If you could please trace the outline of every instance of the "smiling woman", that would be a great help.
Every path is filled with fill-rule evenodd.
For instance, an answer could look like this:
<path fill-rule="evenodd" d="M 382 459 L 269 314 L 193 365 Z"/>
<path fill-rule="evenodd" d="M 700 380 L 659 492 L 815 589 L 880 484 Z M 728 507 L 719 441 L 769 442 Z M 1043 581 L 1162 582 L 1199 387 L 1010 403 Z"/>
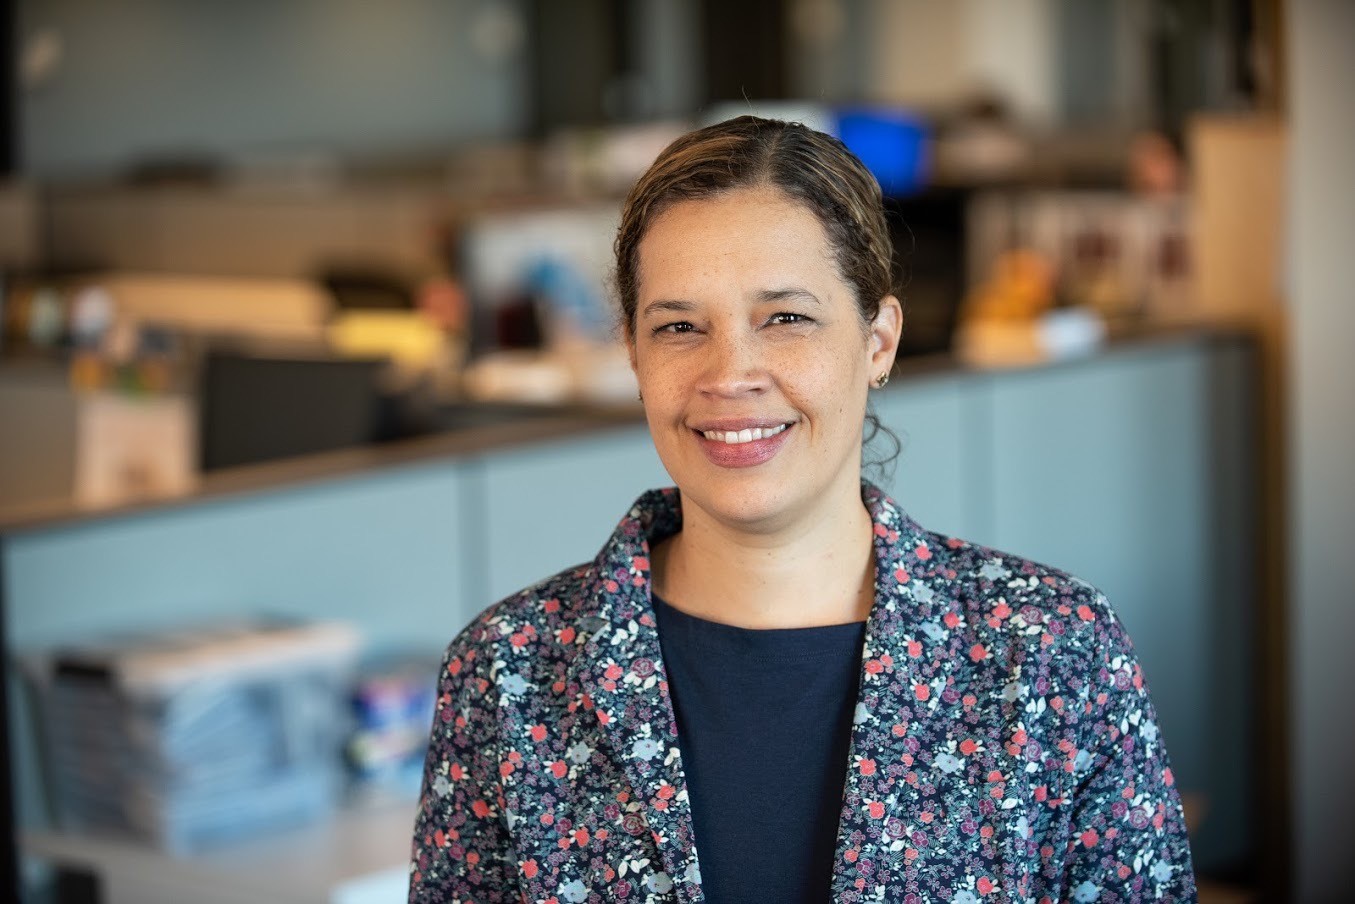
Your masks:
<path fill-rule="evenodd" d="M 803 600 L 771 600 L 755 585 L 744 600 L 720 594 L 721 620 L 754 628 L 864 620 L 870 601 L 857 598 L 869 557 L 854 555 L 858 570 L 813 568 L 811 560 L 869 549 L 870 520 L 859 496 L 862 427 L 870 384 L 891 368 L 900 333 L 901 309 L 893 295 L 873 299 L 874 317 L 865 322 L 854 287 L 843 279 L 826 232 L 814 214 L 776 188 L 758 187 L 735 189 L 708 199 L 679 201 L 654 218 L 640 246 L 637 311 L 628 340 L 658 456 L 683 493 L 685 529 L 664 546 L 655 575 L 722 578 L 709 568 L 687 569 L 689 538 L 704 537 L 725 548 L 726 534 L 750 531 L 768 535 L 792 529 L 804 578 L 827 585 L 810 589 Z M 696 608 L 711 596 L 695 588 L 670 595 Z"/>
<path fill-rule="evenodd" d="M 878 184 L 838 140 L 800 125 L 743 116 L 684 136 L 664 151 L 628 195 L 616 241 L 617 279 L 629 350 L 655 446 L 676 486 L 640 497 L 595 558 L 489 607 L 449 646 L 413 842 L 410 901 L 906 901 L 1195 899 L 1181 806 L 1133 647 L 1102 593 L 1059 570 L 925 530 L 860 475 L 868 392 L 887 382 L 902 331 L 901 307 L 890 286 L 890 251 Z"/>

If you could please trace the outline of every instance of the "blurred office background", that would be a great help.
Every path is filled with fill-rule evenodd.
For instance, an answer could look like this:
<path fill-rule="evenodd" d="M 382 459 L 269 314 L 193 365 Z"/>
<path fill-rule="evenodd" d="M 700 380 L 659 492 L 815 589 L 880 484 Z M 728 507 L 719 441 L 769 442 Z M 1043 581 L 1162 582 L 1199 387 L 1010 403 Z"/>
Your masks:
<path fill-rule="evenodd" d="M 924 525 L 1050 561 L 1106 588 L 1138 645 L 1185 800 L 1204 901 L 1346 901 L 1346 853 L 1355 845 L 1350 595 L 1339 559 L 1355 532 L 1355 421 L 1349 236 L 1354 235 L 1355 4 L 1332 0 L 288 0 L 1 0 L 0 126 L 0 634 L 6 657 L 3 874 L 31 901 L 66 901 L 257 900 L 259 875 L 298 900 L 400 901 L 413 789 L 439 650 L 475 613 L 518 586 L 591 555 L 637 492 L 667 480 L 652 452 L 614 325 L 607 279 L 617 209 L 629 185 L 670 139 L 693 127 L 748 111 L 801 120 L 840 135 L 874 170 L 885 191 L 908 319 L 897 379 L 877 403 L 904 451 L 879 478 Z"/>

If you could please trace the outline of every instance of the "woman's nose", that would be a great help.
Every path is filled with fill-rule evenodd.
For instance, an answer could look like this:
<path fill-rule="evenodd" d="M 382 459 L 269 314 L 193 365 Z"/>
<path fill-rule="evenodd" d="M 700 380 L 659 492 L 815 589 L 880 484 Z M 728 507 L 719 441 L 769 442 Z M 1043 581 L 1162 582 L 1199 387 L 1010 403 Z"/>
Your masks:
<path fill-rule="evenodd" d="M 769 382 L 765 363 L 757 352 L 756 344 L 748 337 L 737 333 L 713 337 L 706 347 L 706 354 L 697 389 L 703 393 L 720 397 L 736 397 L 765 390 Z"/>

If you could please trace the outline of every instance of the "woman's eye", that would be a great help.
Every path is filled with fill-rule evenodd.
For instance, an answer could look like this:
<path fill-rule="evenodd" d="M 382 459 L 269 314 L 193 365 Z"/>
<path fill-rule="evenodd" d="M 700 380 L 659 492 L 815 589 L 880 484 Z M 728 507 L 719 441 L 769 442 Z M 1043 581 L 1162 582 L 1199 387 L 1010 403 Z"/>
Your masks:
<path fill-rule="evenodd" d="M 695 327 L 689 322 L 681 321 L 665 324 L 654 328 L 653 333 L 656 335 L 666 333 L 686 333 L 694 331 Z"/>
<path fill-rule="evenodd" d="M 769 323 L 780 325 L 786 325 L 811 322 L 811 318 L 802 314 L 790 312 L 781 312 L 774 315 L 770 318 Z"/>

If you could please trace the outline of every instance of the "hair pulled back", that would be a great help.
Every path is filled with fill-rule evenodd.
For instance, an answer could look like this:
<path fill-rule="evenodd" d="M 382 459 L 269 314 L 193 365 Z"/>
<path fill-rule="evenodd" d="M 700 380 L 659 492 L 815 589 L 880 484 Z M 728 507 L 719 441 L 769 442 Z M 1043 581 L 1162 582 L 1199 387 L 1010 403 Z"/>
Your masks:
<path fill-rule="evenodd" d="M 893 293 L 892 248 L 886 223 L 880 187 L 871 173 L 838 139 L 800 124 L 745 115 L 690 132 L 671 143 L 633 186 L 625 201 L 614 246 L 616 262 L 615 280 L 627 338 L 633 336 L 638 298 L 640 244 L 654 221 L 675 202 L 713 197 L 741 188 L 772 187 L 805 206 L 820 222 L 834 251 L 840 275 L 853 288 L 863 324 L 873 321 L 882 298 Z"/>

